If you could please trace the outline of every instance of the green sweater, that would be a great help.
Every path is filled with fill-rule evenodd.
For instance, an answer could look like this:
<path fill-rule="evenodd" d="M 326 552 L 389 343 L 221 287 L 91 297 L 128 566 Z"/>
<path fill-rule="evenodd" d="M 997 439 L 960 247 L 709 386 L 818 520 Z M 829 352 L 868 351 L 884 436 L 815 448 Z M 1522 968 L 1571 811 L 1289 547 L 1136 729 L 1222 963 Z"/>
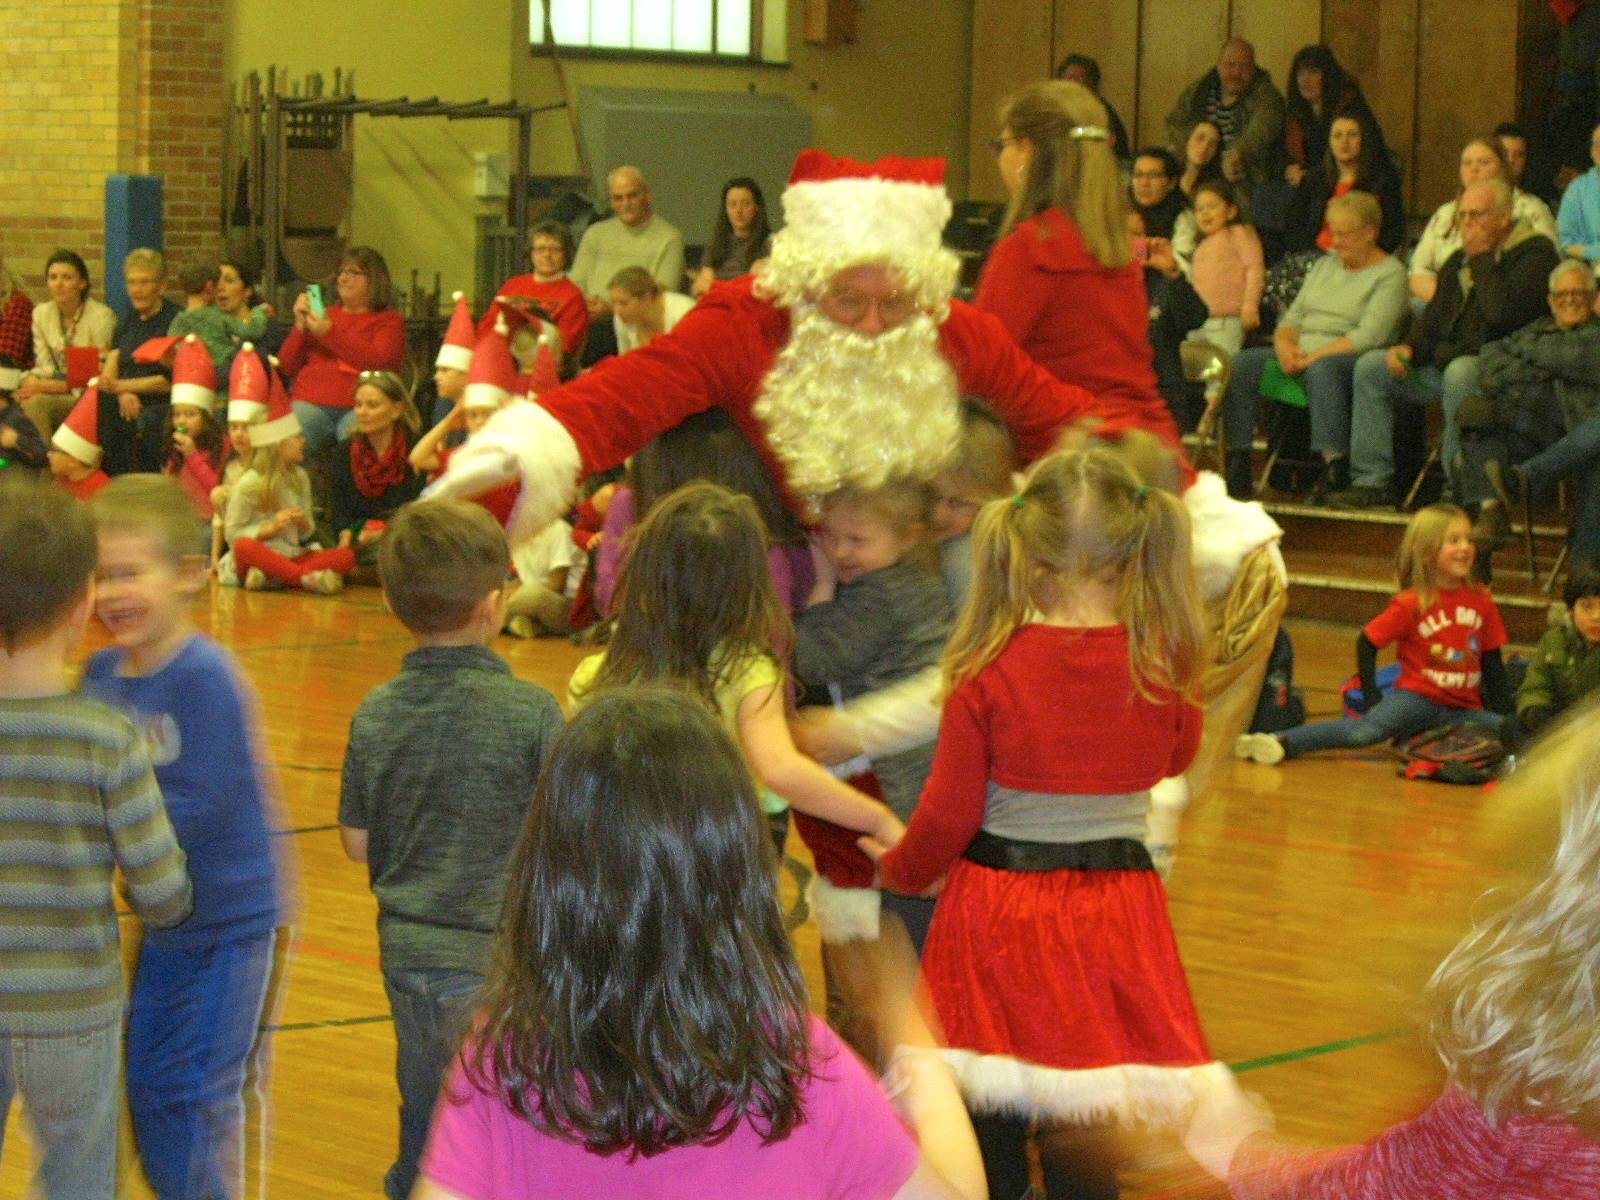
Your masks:
<path fill-rule="evenodd" d="M 1533 660 L 1518 691 L 1516 709 L 1519 722 L 1531 732 L 1600 687 L 1600 646 L 1590 645 L 1571 626 L 1561 626 L 1547 631 L 1538 644 Z"/>
<path fill-rule="evenodd" d="M 152 926 L 172 926 L 188 915 L 191 902 L 190 882 L 141 737 L 128 719 L 105 705 L 77 694 L 37 699 L 0 699 L 0 1035 L 69 1035 L 102 1028 L 121 1019 L 123 1005 L 118 923 L 113 901 L 113 869 L 121 868 L 133 910 Z"/>

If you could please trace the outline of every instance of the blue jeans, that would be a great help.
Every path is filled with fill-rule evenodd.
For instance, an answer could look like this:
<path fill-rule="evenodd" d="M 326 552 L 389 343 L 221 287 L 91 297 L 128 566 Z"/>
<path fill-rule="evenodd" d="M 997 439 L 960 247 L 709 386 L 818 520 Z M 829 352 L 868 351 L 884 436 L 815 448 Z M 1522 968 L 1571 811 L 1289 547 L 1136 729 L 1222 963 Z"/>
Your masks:
<path fill-rule="evenodd" d="M 1356 749 L 1413 735 L 1439 725 L 1462 720 L 1482 723 L 1498 729 L 1504 719 L 1498 714 L 1481 709 L 1463 709 L 1442 705 L 1413 692 L 1395 688 L 1361 718 L 1340 719 L 1303 725 L 1279 735 L 1288 759 L 1312 752 L 1333 749 Z"/>
<path fill-rule="evenodd" d="M 396 1047 L 396 1077 L 400 1096 L 398 1157 L 385 1176 L 384 1191 L 389 1200 L 404 1200 L 411 1195 L 445 1070 L 470 1019 L 473 1003 L 484 979 L 479 973 L 442 968 L 383 968 L 384 983 L 394 1020 Z"/>
<path fill-rule="evenodd" d="M 96 1031 L 62 1036 L 0 1035 L 0 1149 L 3 1149 L 6 1118 L 12 1100 L 19 1092 L 33 1138 L 34 1190 L 46 1200 L 111 1200 L 116 1193 L 117 1133 L 120 1099 L 117 1085 L 121 1053 L 121 1023 L 117 1022 Z"/>
<path fill-rule="evenodd" d="M 1569 536 L 1574 563 L 1600 557 L 1600 418 L 1592 418 L 1575 426 L 1561 439 L 1523 463 L 1532 494 L 1538 496 L 1559 480 L 1575 476 L 1573 513 Z"/>
<path fill-rule="evenodd" d="M 309 458 L 332 446 L 348 435 L 355 425 L 354 409 L 320 405 L 302 401 L 293 401 L 292 408 L 300 422 L 306 441 L 305 455 Z"/>
<path fill-rule="evenodd" d="M 276 935 L 274 931 L 244 940 L 196 948 L 142 947 L 130 996 L 127 1060 L 127 1092 L 135 1140 L 148 1182 L 161 1200 L 228 1200 L 243 1193 L 244 1085 L 270 982 Z"/>
<path fill-rule="evenodd" d="M 1350 437 L 1352 378 L 1358 356 L 1351 353 L 1326 356 L 1313 363 L 1299 378 L 1308 400 L 1312 451 L 1339 458 L 1349 453 Z M 1229 387 L 1223 402 L 1225 445 L 1241 449 L 1249 446 L 1256 426 L 1260 380 L 1267 363 L 1276 358 L 1272 347 L 1249 347 L 1235 356 Z"/>
<path fill-rule="evenodd" d="M 1394 482 L 1394 405 L 1400 400 L 1423 406 L 1442 401 L 1445 421 L 1441 453 L 1447 472 L 1453 472 L 1460 448 L 1460 435 L 1455 416 L 1463 401 L 1477 391 L 1478 372 L 1476 356 L 1458 356 L 1442 370 L 1432 366 L 1415 366 L 1407 378 L 1396 378 L 1387 370 L 1385 350 L 1371 350 L 1359 356 L 1354 367 L 1351 454 L 1352 483 L 1361 486 L 1384 489 Z"/>

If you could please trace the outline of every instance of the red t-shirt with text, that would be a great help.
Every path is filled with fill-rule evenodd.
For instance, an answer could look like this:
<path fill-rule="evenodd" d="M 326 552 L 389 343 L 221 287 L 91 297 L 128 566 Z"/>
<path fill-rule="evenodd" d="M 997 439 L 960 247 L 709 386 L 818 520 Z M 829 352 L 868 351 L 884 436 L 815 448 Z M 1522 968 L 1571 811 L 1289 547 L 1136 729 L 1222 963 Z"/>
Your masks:
<path fill-rule="evenodd" d="M 1426 611 L 1422 610 L 1416 591 L 1409 589 L 1396 596 L 1386 610 L 1366 625 L 1364 635 L 1378 648 L 1396 642 L 1401 673 L 1396 686 L 1448 707 L 1482 708 L 1480 692 L 1482 654 L 1506 645 L 1507 636 L 1500 614 L 1487 590 L 1469 585 L 1440 592 Z"/>

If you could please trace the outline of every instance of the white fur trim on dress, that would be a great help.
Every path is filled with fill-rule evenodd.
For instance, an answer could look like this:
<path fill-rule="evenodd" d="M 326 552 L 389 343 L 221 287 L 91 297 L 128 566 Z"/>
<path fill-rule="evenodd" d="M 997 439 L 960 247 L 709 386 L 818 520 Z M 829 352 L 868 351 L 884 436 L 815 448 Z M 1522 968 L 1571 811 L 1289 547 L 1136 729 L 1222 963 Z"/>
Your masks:
<path fill-rule="evenodd" d="M 170 394 L 170 403 L 174 405 L 181 404 L 208 410 L 212 409 L 216 400 L 216 391 L 199 384 L 188 382 L 175 382 L 172 386 Z"/>
<path fill-rule="evenodd" d="M 1168 1067 L 1134 1064 L 1075 1070 L 1039 1066 L 1006 1056 L 981 1054 L 948 1047 L 940 1052 L 953 1070 L 965 1100 L 973 1111 L 1042 1117 L 1073 1124 L 1114 1124 L 1183 1128 L 1201 1091 L 1227 1075 L 1228 1067 L 1219 1061 L 1193 1067 Z"/>
<path fill-rule="evenodd" d="M 578 447 L 569 431 L 539 403 L 513 404 L 494 413 L 487 424 L 452 455 L 445 474 L 423 493 L 428 498 L 472 498 L 511 480 L 520 480 L 521 492 L 508 521 L 507 534 L 513 548 L 537 535 L 570 507 L 583 464 Z"/>
<path fill-rule="evenodd" d="M 1164 882 L 1170 878 L 1178 838 L 1181 818 L 1190 800 L 1190 790 L 1186 777 L 1176 776 L 1161 780 L 1150 789 L 1151 806 L 1147 814 L 1145 844 L 1154 865 Z"/>
<path fill-rule="evenodd" d="M 876 941 L 879 937 L 881 898 L 877 888 L 842 888 L 834 885 L 819 873 L 814 873 L 808 886 L 807 898 L 824 944 L 840 944 L 856 941 Z"/>
<path fill-rule="evenodd" d="M 1210 603 L 1229 592 L 1239 568 L 1247 556 L 1261 546 L 1281 540 L 1283 531 L 1258 501 L 1238 501 L 1229 497 L 1223 480 L 1216 472 L 1199 472 L 1194 482 L 1182 495 L 1191 520 L 1194 567 L 1202 599 Z M 1282 581 L 1287 585 L 1287 572 L 1280 555 L 1275 554 L 1275 564 Z"/>
<path fill-rule="evenodd" d="M 474 353 L 472 348 L 456 345 L 447 342 L 442 344 L 436 359 L 436 367 L 445 367 L 465 372 L 470 369 Z"/>
<path fill-rule="evenodd" d="M 52 434 L 52 445 L 86 466 L 95 468 L 100 465 L 103 455 L 103 449 L 83 436 L 66 424 L 62 424 Z"/>

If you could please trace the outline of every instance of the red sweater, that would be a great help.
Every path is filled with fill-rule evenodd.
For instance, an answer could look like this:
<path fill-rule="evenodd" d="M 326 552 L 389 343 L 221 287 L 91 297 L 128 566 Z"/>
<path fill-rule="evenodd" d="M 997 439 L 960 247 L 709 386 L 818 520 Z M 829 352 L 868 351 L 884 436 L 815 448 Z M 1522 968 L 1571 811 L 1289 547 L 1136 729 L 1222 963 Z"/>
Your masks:
<path fill-rule="evenodd" d="M 880 876 L 891 889 L 915 895 L 931 885 L 960 857 L 982 826 L 989 782 L 1020 790 L 1070 795 L 1138 792 L 1186 770 L 1198 747 L 1202 724 L 1201 709 L 1169 693 L 1153 701 L 1140 698 L 1133 688 L 1126 631 L 1122 626 L 1081 630 L 1030 624 L 1019 629 L 994 661 L 951 693 L 944 706 L 932 771 L 903 840 L 879 861 Z"/>
<path fill-rule="evenodd" d="M 348 313 L 338 304 L 327 307 L 326 314 L 332 321 L 332 328 L 322 337 L 297 329 L 291 332 L 279 352 L 280 365 L 292 379 L 292 399 L 330 407 L 352 408 L 359 374 L 367 370 L 398 371 L 404 361 L 406 346 L 405 320 L 398 311 L 385 310 Z"/>
<path fill-rule="evenodd" d="M 565 354 L 570 358 L 582 349 L 588 333 L 590 318 L 585 297 L 576 284 L 566 277 L 547 283 L 539 283 L 531 272 L 510 278 L 496 290 L 496 296 L 528 297 L 536 301 L 550 314 L 560 333 Z M 480 337 L 493 329 L 493 305 L 476 327 Z"/>
<path fill-rule="evenodd" d="M 1134 419 L 1130 422 L 1157 433 L 1176 448 L 1179 433 L 1158 391 L 1149 336 L 1149 307 L 1140 266 L 1136 262 L 1118 270 L 1107 270 L 1092 257 L 1074 223 L 1058 209 L 1052 209 L 1018 226 L 992 248 L 973 303 L 997 318 L 1025 353 L 1057 378 L 1088 389 L 1107 407 Z"/>
<path fill-rule="evenodd" d="M 1248 1138 L 1241 1146 L 1230 1169 L 1229 1186 L 1234 1200 L 1572 1200 L 1600 1195 L 1600 1145 L 1563 1122 L 1517 1115 L 1495 1130 L 1467 1095 L 1451 1087 L 1420 1117 L 1389 1130 L 1369 1144 L 1321 1154 L 1285 1155 L 1273 1151 L 1271 1137 Z"/>
<path fill-rule="evenodd" d="M 55 484 L 79 500 L 87 501 L 100 490 L 109 484 L 110 478 L 104 471 L 98 469 L 89 475 L 78 481 L 73 481 L 61 476 L 55 476 Z"/>

